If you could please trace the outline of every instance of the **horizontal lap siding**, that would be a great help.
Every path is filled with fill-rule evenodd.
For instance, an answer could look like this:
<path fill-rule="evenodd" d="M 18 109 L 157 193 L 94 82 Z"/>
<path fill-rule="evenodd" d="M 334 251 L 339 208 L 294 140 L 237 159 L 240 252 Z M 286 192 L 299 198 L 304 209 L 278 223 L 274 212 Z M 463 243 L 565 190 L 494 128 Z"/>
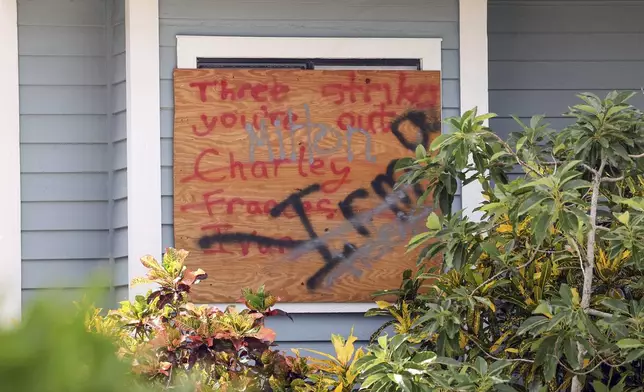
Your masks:
<path fill-rule="evenodd" d="M 365 2 L 358 0 L 330 0 L 320 1 L 280 0 L 252 1 L 243 0 L 160 0 L 160 41 L 162 169 L 162 230 L 164 247 L 174 245 L 172 199 L 173 192 L 172 165 L 173 109 L 172 72 L 176 65 L 176 35 L 298 36 L 313 37 L 420 37 L 442 38 L 443 78 L 443 117 L 456 116 L 459 111 L 458 0 L 403 0 L 395 2 L 380 0 Z M 296 316 L 295 322 L 275 321 L 278 338 L 284 342 L 284 347 L 314 347 L 329 351 L 331 347 L 328 341 L 332 333 L 347 334 L 354 325 L 359 339 L 364 342 L 383 320 L 366 319 L 360 314 L 344 314 L 330 315 L 312 314 Z M 460 207 L 460 198 L 456 204 Z"/>
<path fill-rule="evenodd" d="M 569 106 L 579 101 L 575 95 L 580 92 L 590 92 L 603 96 L 612 90 L 631 90 L 639 92 L 644 85 L 644 25 L 641 21 L 644 11 L 644 1 L 606 1 L 510 1 L 490 0 L 489 5 L 489 62 L 490 110 L 498 114 L 501 118 L 492 120 L 491 127 L 504 137 L 510 132 L 520 130 L 510 115 L 528 118 L 533 115 L 544 114 L 553 128 L 560 129 L 571 122 L 563 116 Z M 644 95 L 639 93 L 630 102 L 644 109 Z"/>
<path fill-rule="evenodd" d="M 101 0 L 18 0 L 20 86 L 22 221 L 22 271 L 23 303 L 27 303 L 38 294 L 48 293 L 47 289 L 62 288 L 71 293 L 85 284 L 90 276 L 100 271 L 109 271 L 109 251 L 106 238 L 109 233 L 107 171 L 108 163 L 107 144 L 108 140 L 106 108 L 108 101 L 106 81 L 105 32 L 105 2 Z"/>
<path fill-rule="evenodd" d="M 110 107 L 111 113 L 111 146 L 112 152 L 110 166 L 112 172 L 111 183 L 111 198 L 112 202 L 111 217 L 111 250 L 114 261 L 114 268 L 113 272 L 116 301 L 127 300 L 128 288 L 128 257 L 127 248 L 128 244 L 127 197 L 127 139 L 126 116 L 126 89 L 127 83 L 126 74 L 125 31 L 125 0 L 112 0 L 111 27 L 111 46 L 109 50 L 111 58 L 111 80 L 112 86 Z"/>

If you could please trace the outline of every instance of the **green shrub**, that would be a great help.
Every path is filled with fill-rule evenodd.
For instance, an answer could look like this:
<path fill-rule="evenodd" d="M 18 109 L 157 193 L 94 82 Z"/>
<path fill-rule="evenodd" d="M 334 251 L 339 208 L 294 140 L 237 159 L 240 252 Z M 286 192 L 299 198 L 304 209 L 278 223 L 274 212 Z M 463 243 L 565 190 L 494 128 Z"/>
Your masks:
<path fill-rule="evenodd" d="M 626 102 L 632 94 L 612 92 L 603 100 L 591 94 L 578 95 L 583 102 L 569 109 L 574 123 L 557 133 L 537 115 L 526 125 L 517 119 L 519 130 L 505 141 L 484 124 L 494 114 L 477 115 L 475 109 L 448 121 L 454 130 L 437 138 L 428 151 L 420 145 L 414 159 L 402 159 L 397 168 L 404 170 L 398 185 L 424 183 L 426 193 L 441 210 L 427 218 L 427 231 L 412 238 L 408 249 L 422 247 L 418 274 L 406 273 L 395 304 L 382 303 L 369 314 L 394 314 L 396 328 L 421 348 L 460 362 L 461 371 L 481 375 L 495 369 L 495 375 L 449 390 L 592 391 L 642 390 L 644 349 L 644 126 L 644 114 Z M 479 221 L 451 208 L 457 181 L 480 184 L 485 201 L 476 209 L 482 216 Z M 438 269 L 433 267 L 438 257 L 441 261 Z"/>
<path fill-rule="evenodd" d="M 201 391 L 278 391 L 290 389 L 296 380 L 305 381 L 310 371 L 306 359 L 298 356 L 287 356 L 273 349 L 275 333 L 264 325 L 264 317 L 285 313 L 271 308 L 278 300 L 260 288 L 257 292 L 250 290 L 243 291 L 247 308 L 240 311 L 231 305 L 223 311 L 207 305 L 197 306 L 187 301 L 192 286 L 207 278 L 202 270 L 191 271 L 183 264 L 189 252 L 168 248 L 161 263 L 148 256 L 141 259 L 142 263 L 148 270 L 147 277 L 134 279 L 133 283 L 154 283 L 156 287 L 144 296 L 137 296 L 134 302 L 122 301 L 119 308 L 102 315 L 101 309 L 95 309 L 86 320 L 88 329 L 114 338 L 119 346 L 118 354 L 121 358 L 131 364 L 131 371 L 150 386 L 161 389 L 179 386 L 184 386 Z"/>
<path fill-rule="evenodd" d="M 61 306 L 59 301 L 40 299 L 25 311 L 21 323 L 11 328 L 0 330 L 0 391 L 41 392 L 142 392 L 133 384 L 134 380 L 129 375 L 129 367 L 115 356 L 116 346 L 111 339 L 95 334 L 88 333 L 85 328 L 83 315 L 70 303 L 66 306 Z"/>

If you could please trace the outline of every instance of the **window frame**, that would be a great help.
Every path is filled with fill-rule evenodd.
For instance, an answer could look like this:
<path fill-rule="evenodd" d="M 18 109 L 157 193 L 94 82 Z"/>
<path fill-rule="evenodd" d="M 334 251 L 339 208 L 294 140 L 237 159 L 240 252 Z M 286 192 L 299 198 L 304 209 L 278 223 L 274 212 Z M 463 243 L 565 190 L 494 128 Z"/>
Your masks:
<path fill-rule="evenodd" d="M 420 60 L 420 70 L 435 71 L 442 71 L 442 38 L 332 38 L 310 37 L 244 37 L 177 35 L 177 69 L 198 69 L 199 59 L 228 59 L 235 61 L 258 59 L 301 59 L 305 60 L 316 59 L 350 59 L 368 62 L 380 60 Z M 316 303 L 294 302 L 292 303 L 280 303 L 279 308 L 291 313 L 362 313 L 374 306 L 374 302 L 362 303 Z M 231 304 L 210 304 L 221 308 Z M 236 305 L 242 307 L 241 303 Z"/>

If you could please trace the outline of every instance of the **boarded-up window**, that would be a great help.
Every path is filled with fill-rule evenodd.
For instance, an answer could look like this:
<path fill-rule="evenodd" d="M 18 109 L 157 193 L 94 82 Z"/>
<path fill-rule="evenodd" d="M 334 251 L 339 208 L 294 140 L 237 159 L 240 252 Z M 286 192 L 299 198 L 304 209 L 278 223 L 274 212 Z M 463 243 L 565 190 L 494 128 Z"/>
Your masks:
<path fill-rule="evenodd" d="M 415 254 L 405 254 L 404 245 L 416 229 L 424 227 L 423 212 L 415 220 L 408 214 L 420 192 L 408 188 L 402 198 L 392 191 L 395 160 L 412 155 L 418 144 L 427 144 L 440 130 L 440 71 L 419 71 L 369 70 L 336 70 L 348 64 L 325 64 L 308 61 L 285 61 L 280 64 L 291 70 L 264 69 L 262 60 L 254 65 L 232 59 L 227 67 L 247 69 L 175 70 L 174 209 L 175 245 L 191 251 L 190 266 L 205 269 L 212 278 L 195 288 L 192 299 L 198 302 L 229 302 L 237 300 L 243 287 L 256 287 L 263 284 L 286 302 L 368 302 L 375 290 L 397 287 L 402 271 L 415 265 Z M 414 67 L 409 64 L 390 64 L 394 67 Z M 199 67 L 212 69 L 203 61 Z"/>

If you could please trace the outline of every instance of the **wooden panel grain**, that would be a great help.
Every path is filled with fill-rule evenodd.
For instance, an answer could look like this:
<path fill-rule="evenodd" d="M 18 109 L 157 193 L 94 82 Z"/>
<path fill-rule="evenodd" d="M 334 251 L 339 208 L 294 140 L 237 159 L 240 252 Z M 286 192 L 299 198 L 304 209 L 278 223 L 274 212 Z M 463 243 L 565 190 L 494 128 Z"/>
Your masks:
<path fill-rule="evenodd" d="M 441 100 L 443 109 L 452 109 L 457 112 L 460 106 L 460 96 L 459 81 L 451 79 L 443 79 L 441 89 Z M 160 80 L 160 88 L 161 112 L 171 111 L 174 105 L 173 84 L 172 80 Z"/>
<path fill-rule="evenodd" d="M 176 70 L 174 76 L 175 118 L 173 147 L 174 171 L 174 246 L 191 251 L 190 266 L 204 268 L 213 278 L 193 290 L 192 299 L 197 302 L 232 302 L 239 297 L 240 289 L 264 284 L 285 302 L 367 302 L 375 290 L 397 287 L 402 271 L 415 265 L 415 254 L 405 254 L 404 246 L 415 228 L 424 227 L 424 219 L 400 228 L 401 214 L 408 211 L 408 206 L 399 201 L 389 209 L 383 199 L 392 192 L 387 182 L 397 159 L 412 155 L 418 143 L 427 143 L 440 132 L 441 106 L 440 71 Z M 353 215 L 378 210 L 362 228 L 355 230 L 347 220 Z M 354 256 L 368 249 L 374 251 L 361 260 L 347 262 L 341 254 Z M 312 244 L 314 249 L 304 252 L 292 249 Z M 354 272 L 336 275 L 347 268 Z M 410 204 L 417 195 L 410 191 Z M 336 278 L 327 286 L 329 276 Z"/>

